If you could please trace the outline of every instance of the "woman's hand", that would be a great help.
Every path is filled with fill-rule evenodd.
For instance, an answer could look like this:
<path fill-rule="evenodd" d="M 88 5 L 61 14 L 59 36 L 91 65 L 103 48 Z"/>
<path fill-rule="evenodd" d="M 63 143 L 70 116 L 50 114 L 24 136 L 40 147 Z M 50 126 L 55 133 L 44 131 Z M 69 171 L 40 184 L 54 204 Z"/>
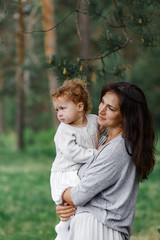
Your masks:
<path fill-rule="evenodd" d="M 75 206 L 71 205 L 69 205 L 69 204 L 65 202 L 65 203 L 57 205 L 56 210 L 57 215 L 60 217 L 61 221 L 65 221 L 69 220 L 72 215 L 74 215 L 77 208 Z"/>

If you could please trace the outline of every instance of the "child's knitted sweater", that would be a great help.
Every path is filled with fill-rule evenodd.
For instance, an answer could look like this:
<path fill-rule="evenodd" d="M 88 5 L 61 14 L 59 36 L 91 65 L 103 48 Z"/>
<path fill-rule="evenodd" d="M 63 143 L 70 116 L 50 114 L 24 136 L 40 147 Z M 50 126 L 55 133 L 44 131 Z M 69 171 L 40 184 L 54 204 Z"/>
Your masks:
<path fill-rule="evenodd" d="M 86 162 L 93 158 L 93 157 L 97 151 L 96 148 L 98 144 L 99 137 L 97 120 L 97 116 L 92 114 L 88 114 L 87 116 L 86 114 L 87 120 L 87 125 L 84 127 L 80 128 L 72 126 L 68 124 L 61 123 L 58 128 L 54 138 L 54 140 L 56 148 L 56 157 L 52 165 L 52 167 L 51 171 L 71 171 L 78 170 L 81 165 Z"/>

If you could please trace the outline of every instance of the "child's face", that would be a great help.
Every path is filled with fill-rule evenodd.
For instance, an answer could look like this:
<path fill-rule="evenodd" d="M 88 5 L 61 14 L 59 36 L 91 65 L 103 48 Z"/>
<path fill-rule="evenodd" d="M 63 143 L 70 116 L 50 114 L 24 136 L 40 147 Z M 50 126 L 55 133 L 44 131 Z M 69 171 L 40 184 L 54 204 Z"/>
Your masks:
<path fill-rule="evenodd" d="M 62 96 L 53 101 L 53 105 L 57 113 L 58 120 L 67 124 L 71 124 L 76 125 L 76 122 L 78 122 L 80 114 L 81 112 L 82 114 L 82 104 L 80 103 L 76 104 L 72 101 L 67 98 L 66 96 Z"/>

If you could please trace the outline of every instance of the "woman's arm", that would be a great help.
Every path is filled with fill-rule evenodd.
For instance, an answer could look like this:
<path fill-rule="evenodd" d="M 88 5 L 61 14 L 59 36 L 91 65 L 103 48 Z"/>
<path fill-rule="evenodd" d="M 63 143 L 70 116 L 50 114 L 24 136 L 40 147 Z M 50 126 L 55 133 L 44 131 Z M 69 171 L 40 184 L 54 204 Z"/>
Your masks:
<path fill-rule="evenodd" d="M 71 197 L 71 188 L 66 189 L 63 193 L 62 197 L 63 201 L 64 201 L 71 205 L 75 205 L 74 204 Z"/>
<path fill-rule="evenodd" d="M 105 146 L 102 150 L 100 148 L 99 152 L 94 160 L 88 167 L 85 171 L 83 176 L 79 184 L 74 187 L 73 187 L 66 193 L 67 197 L 66 199 L 70 201 L 73 204 L 77 206 L 82 206 L 86 204 L 88 202 L 95 196 L 104 190 L 108 188 L 114 184 L 120 176 L 120 174 L 124 166 L 125 161 L 123 160 L 124 154 L 124 152 L 126 152 L 124 144 L 121 144 L 121 140 L 116 139 L 118 140 L 113 143 L 110 143 Z"/>
<path fill-rule="evenodd" d="M 100 155 L 97 160 L 97 161 L 90 165 L 90 168 L 85 173 L 85 174 L 78 185 L 72 188 L 71 187 L 67 189 L 63 192 L 62 199 L 66 202 L 71 205 L 75 205 L 74 204 L 73 199 L 77 202 L 79 206 L 80 205 L 83 205 L 90 200 L 96 195 L 107 187 L 107 185 L 111 180 L 114 175 L 115 171 L 111 174 L 110 178 L 107 173 L 109 170 L 109 172 L 115 168 L 113 164 L 106 160 L 107 157 L 101 157 L 101 153 Z M 73 191 L 72 195 L 71 196 L 71 190 Z M 76 194 L 73 192 L 76 191 Z M 106 176 L 108 176 L 107 178 L 106 180 Z"/>

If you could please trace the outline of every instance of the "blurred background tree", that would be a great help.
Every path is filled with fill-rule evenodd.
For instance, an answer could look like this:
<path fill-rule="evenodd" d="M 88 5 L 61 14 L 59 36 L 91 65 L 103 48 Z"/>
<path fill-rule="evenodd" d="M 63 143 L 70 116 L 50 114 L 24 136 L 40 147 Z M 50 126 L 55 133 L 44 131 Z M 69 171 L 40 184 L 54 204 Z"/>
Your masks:
<path fill-rule="evenodd" d="M 111 0 L 107 1 L 83 0 L 72 1 L 56 0 L 41 0 L 37 1 L 25 0 L 14 0 L 10 3 L 6 0 L 0 2 L 0 97 L 0 132 L 15 131 L 17 134 L 17 145 L 19 149 L 24 148 L 25 141 L 25 132 L 29 130 L 36 132 L 57 126 L 56 118 L 50 102 L 50 90 L 53 90 L 65 80 L 75 77 L 85 78 L 88 82 L 88 87 L 92 97 L 93 107 L 93 112 L 97 114 L 97 108 L 99 100 L 100 89 L 104 83 L 112 81 L 127 81 L 134 82 L 145 91 L 153 116 L 154 122 L 157 129 L 159 125 L 160 114 L 158 110 L 160 99 L 160 90 L 158 78 L 160 70 L 159 67 L 159 8 L 160 4 L 159 0 L 131 1 L 122 0 L 124 1 Z"/>

